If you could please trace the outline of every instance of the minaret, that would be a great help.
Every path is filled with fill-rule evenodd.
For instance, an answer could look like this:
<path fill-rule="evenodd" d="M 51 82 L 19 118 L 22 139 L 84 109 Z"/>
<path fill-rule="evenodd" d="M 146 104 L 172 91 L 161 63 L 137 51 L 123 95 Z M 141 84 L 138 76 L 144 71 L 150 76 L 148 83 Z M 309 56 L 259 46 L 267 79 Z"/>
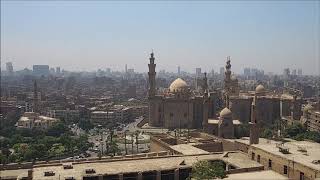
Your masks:
<path fill-rule="evenodd" d="M 156 64 L 154 63 L 155 57 L 154 59 L 154 54 L 153 51 L 150 55 L 152 56 L 149 58 L 150 62 L 148 65 L 149 69 L 148 75 L 149 77 L 149 90 L 148 94 L 149 98 L 154 97 L 156 94 L 156 86 L 155 88 L 156 84 L 155 79 L 156 74 L 155 70 Z"/>
<path fill-rule="evenodd" d="M 225 82 L 230 82 L 231 78 L 231 65 L 230 56 L 227 56 L 227 60 L 225 68 Z"/>
<path fill-rule="evenodd" d="M 33 105 L 33 110 L 34 112 L 38 112 L 38 91 L 37 82 L 38 81 L 34 80 L 34 90 Z"/>
<path fill-rule="evenodd" d="M 205 95 L 208 96 L 208 85 L 207 74 L 208 73 L 204 72 L 203 84 L 202 88 Z"/>
<path fill-rule="evenodd" d="M 257 98 L 256 94 L 255 94 L 251 107 L 251 122 L 249 123 L 250 125 L 250 142 L 248 143 L 253 144 L 258 144 L 259 142 L 259 130 L 256 117 L 256 104 Z"/>

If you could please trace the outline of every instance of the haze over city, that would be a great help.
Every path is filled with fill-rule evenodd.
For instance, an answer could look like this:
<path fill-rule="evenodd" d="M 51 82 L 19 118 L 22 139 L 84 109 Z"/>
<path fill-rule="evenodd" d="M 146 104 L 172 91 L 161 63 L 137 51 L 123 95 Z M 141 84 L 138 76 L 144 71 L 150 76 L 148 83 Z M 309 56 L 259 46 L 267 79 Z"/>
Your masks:
<path fill-rule="evenodd" d="M 75 71 L 103 69 L 107 67 L 116 70 L 123 70 L 125 64 L 140 72 L 147 71 L 145 63 L 149 53 L 153 49 L 159 64 L 158 68 L 176 72 L 179 65 L 183 71 L 194 72 L 196 67 L 202 67 L 204 71 L 217 70 L 223 66 L 226 56 L 231 56 L 235 73 L 242 73 L 244 67 L 250 67 L 263 69 L 267 72 L 282 73 L 283 68 L 302 69 L 305 74 L 319 74 L 319 40 L 320 24 L 319 1 L 283 1 L 221 2 L 217 1 L 155 2 L 140 1 L 135 2 L 71 1 L 50 1 L 46 2 L 34 1 L 27 2 L 19 1 L 1 1 L 1 65 L 4 69 L 4 64 L 9 61 L 13 62 L 15 69 L 32 68 L 32 64 L 47 64 L 54 67 L 59 66 L 65 69 Z"/>

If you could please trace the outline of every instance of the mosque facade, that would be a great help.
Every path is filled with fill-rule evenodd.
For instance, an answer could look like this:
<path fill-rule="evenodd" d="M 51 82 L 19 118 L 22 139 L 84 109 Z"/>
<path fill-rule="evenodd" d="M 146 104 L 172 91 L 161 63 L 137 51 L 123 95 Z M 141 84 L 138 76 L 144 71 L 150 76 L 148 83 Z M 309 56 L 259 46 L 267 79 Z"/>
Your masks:
<path fill-rule="evenodd" d="M 154 54 L 151 53 L 148 76 L 149 76 L 149 88 L 148 92 L 149 110 L 149 125 L 155 127 L 162 127 L 170 129 L 184 128 L 197 129 L 201 129 L 206 127 L 207 121 L 210 116 L 214 116 L 214 96 L 208 92 L 207 77 L 205 72 L 204 74 L 203 82 L 202 88 L 203 90 L 200 95 L 193 92 L 188 85 L 183 79 L 179 78 L 173 81 L 167 90 L 161 94 L 157 92 L 156 87 L 156 73 L 155 69 L 156 67 Z"/>

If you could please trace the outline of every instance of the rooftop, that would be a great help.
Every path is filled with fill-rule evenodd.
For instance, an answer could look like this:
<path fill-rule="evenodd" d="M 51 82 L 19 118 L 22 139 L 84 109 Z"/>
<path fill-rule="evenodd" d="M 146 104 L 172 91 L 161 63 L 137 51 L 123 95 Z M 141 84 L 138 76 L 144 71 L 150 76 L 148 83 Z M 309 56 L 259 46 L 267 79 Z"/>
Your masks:
<path fill-rule="evenodd" d="M 289 159 L 309 167 L 316 170 L 320 170 L 320 164 L 315 164 L 311 162 L 315 160 L 320 160 L 320 144 L 318 143 L 311 142 L 307 141 L 297 141 L 289 139 L 289 142 L 284 143 L 281 147 L 288 148 L 289 148 L 289 154 L 284 154 L 280 152 L 278 146 L 282 143 L 279 141 L 269 140 L 262 138 L 259 139 L 259 144 L 253 144 L 252 146 L 263 150 L 273 154 L 276 155 L 280 156 L 284 158 Z M 249 144 L 249 139 L 245 138 L 247 139 L 238 139 L 234 141 L 236 141 L 241 142 L 247 144 Z"/>
<path fill-rule="evenodd" d="M 290 179 L 286 177 L 275 172 L 271 170 L 267 170 L 263 171 L 249 172 L 244 173 L 230 174 L 228 174 L 227 178 L 223 178 L 226 180 L 256 180 L 258 176 L 259 178 L 259 180 L 286 180 Z"/>
<path fill-rule="evenodd" d="M 153 158 L 130 160 L 118 160 L 111 162 L 95 162 L 89 163 L 73 164 L 73 169 L 63 169 L 62 165 L 33 168 L 33 176 L 35 180 L 41 179 L 42 180 L 61 178 L 63 179 L 66 177 L 73 177 L 76 179 L 81 179 L 85 174 L 85 169 L 94 169 L 96 174 L 117 174 L 125 172 L 127 173 L 132 172 L 150 171 L 157 170 L 163 170 L 174 169 L 180 167 L 181 162 L 185 162 L 185 167 L 191 167 L 193 163 L 197 162 L 199 160 L 222 160 L 231 164 L 237 167 L 246 168 L 263 166 L 258 163 L 249 159 L 248 159 L 247 155 L 239 152 L 235 152 L 233 153 L 229 153 L 228 157 L 223 157 L 222 153 L 203 155 L 181 156 L 165 157 L 157 158 Z M 53 171 L 56 175 L 45 177 L 43 174 L 47 171 Z"/>
<path fill-rule="evenodd" d="M 180 144 L 171 146 L 170 147 L 176 151 L 177 151 L 185 155 L 191 155 L 204 154 L 208 154 L 210 153 L 206 151 L 195 147 L 189 144 Z"/>

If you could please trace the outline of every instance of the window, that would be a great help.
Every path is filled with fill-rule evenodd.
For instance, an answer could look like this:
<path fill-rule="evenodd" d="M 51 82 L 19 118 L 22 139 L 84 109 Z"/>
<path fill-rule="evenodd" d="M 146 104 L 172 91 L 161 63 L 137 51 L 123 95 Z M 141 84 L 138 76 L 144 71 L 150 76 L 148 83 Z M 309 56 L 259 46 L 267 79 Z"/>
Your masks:
<path fill-rule="evenodd" d="M 288 168 L 285 164 L 283 167 L 283 174 L 288 174 Z"/>
<path fill-rule="evenodd" d="M 252 154 L 251 159 L 254 160 L 255 158 L 255 153 L 253 151 Z"/>
<path fill-rule="evenodd" d="M 257 162 L 261 163 L 260 162 L 260 155 L 257 155 Z"/>
<path fill-rule="evenodd" d="M 304 177 L 304 173 L 302 172 L 300 172 L 300 180 L 304 180 L 305 178 Z"/>
<path fill-rule="evenodd" d="M 270 168 L 272 168 L 272 161 L 273 160 L 269 159 L 268 166 Z"/>

